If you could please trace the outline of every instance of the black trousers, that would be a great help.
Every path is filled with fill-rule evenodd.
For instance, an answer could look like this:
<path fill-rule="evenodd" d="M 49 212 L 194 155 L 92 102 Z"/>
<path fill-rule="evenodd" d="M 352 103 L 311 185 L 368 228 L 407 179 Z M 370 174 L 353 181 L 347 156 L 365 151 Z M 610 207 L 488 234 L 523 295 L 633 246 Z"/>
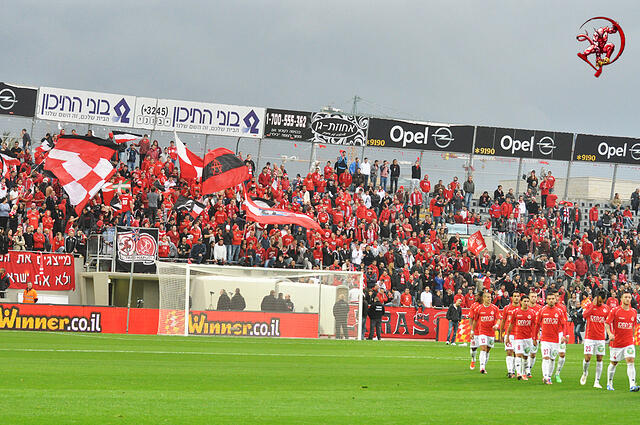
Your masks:
<path fill-rule="evenodd" d="M 347 339 L 348 337 L 348 331 L 347 322 L 348 321 L 340 319 L 342 320 L 336 320 L 335 323 L 335 335 L 336 339 L 340 339 L 342 338 Z"/>
<path fill-rule="evenodd" d="M 368 339 L 373 339 L 374 331 L 374 329 L 377 334 L 377 339 L 380 340 L 381 338 L 381 331 L 382 329 L 381 324 L 381 320 L 379 319 L 370 318 L 370 323 L 369 334 Z"/>

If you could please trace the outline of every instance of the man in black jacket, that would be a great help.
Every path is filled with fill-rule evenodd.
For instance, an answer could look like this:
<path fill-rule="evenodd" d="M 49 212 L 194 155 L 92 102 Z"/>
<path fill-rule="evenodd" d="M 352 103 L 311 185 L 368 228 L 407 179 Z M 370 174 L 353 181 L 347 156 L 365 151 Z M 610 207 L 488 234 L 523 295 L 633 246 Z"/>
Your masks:
<path fill-rule="evenodd" d="M 271 290 L 269 294 L 270 295 L 265 296 L 262 301 L 261 304 L 261 311 L 266 312 L 270 312 L 277 311 L 277 307 L 276 309 L 277 304 L 275 294 L 276 294 L 275 290 Z"/>
<path fill-rule="evenodd" d="M 10 280 L 9 276 L 6 272 L 5 268 L 0 268 L 0 298 L 5 298 L 5 293 L 8 288 L 9 288 L 10 284 Z"/>
<path fill-rule="evenodd" d="M 445 318 L 449 321 L 449 325 L 446 344 L 455 345 L 455 340 L 459 324 L 461 320 L 462 316 L 462 307 L 461 309 L 462 298 L 457 298 L 454 304 L 450 305 Z"/>
<path fill-rule="evenodd" d="M 230 309 L 236 311 L 241 311 L 245 309 L 246 307 L 246 303 L 243 297 L 240 293 L 240 289 L 236 287 L 235 293 L 231 299 L 230 305 Z"/>
<path fill-rule="evenodd" d="M 368 338 L 369 340 L 373 339 L 374 329 L 376 333 L 378 340 L 381 340 L 381 330 L 382 332 L 381 321 L 383 316 L 385 312 L 385 308 L 378 298 L 379 297 L 374 296 L 372 300 L 368 310 L 368 314 L 370 321 L 369 335 Z"/>
<path fill-rule="evenodd" d="M 230 310 L 231 301 L 229 297 L 224 289 L 220 289 L 220 295 L 217 304 L 217 310 L 220 311 L 225 311 Z"/>
<path fill-rule="evenodd" d="M 349 306 L 345 299 L 344 294 L 341 294 L 336 302 L 333 307 L 333 313 L 335 321 L 335 338 L 339 339 L 343 338 L 347 340 L 348 336 L 347 319 L 349 310 Z"/>

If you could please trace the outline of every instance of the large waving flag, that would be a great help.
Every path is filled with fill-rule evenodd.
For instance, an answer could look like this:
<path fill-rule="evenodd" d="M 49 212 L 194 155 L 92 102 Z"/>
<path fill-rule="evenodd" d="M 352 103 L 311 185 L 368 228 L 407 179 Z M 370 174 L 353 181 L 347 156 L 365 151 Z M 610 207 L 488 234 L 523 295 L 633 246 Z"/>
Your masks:
<path fill-rule="evenodd" d="M 8 153 L 0 153 L 0 158 L 2 165 L 1 175 L 5 177 L 9 177 L 14 166 L 16 167 L 20 167 L 20 160 L 15 157 L 11 155 L 7 152 Z"/>
<path fill-rule="evenodd" d="M 113 130 L 111 133 L 113 134 L 113 139 L 115 142 L 119 144 L 141 139 L 144 136 L 137 134 L 124 131 Z"/>
<path fill-rule="evenodd" d="M 321 230 L 319 223 L 306 215 L 293 212 L 281 209 L 271 208 L 267 208 L 260 206 L 252 200 L 247 198 L 245 193 L 245 200 L 242 208 L 246 211 L 246 216 L 247 220 L 251 220 L 263 224 L 293 224 L 317 230 Z"/>
<path fill-rule="evenodd" d="M 485 249 L 487 248 L 486 243 L 480 231 L 477 231 L 469 237 L 467 244 L 468 251 L 475 255 L 477 255 Z"/>
<path fill-rule="evenodd" d="M 218 148 L 208 152 L 205 156 L 205 165 L 202 176 L 202 186 L 203 194 L 212 194 L 237 185 L 242 183 L 250 178 L 248 168 L 241 159 L 228 149 L 222 148 Z"/>
<path fill-rule="evenodd" d="M 115 173 L 115 169 L 110 160 L 118 146 L 113 143 L 96 137 L 67 135 L 59 137 L 57 142 L 50 152 L 45 160 L 44 168 L 49 171 L 59 180 L 61 185 L 69 197 L 70 203 L 79 215 L 83 208 Z"/>
<path fill-rule="evenodd" d="M 203 163 L 203 159 L 199 157 L 189 150 L 179 138 L 176 132 L 174 130 L 174 135 L 178 157 L 180 164 L 180 177 L 187 179 L 198 179 L 202 177 Z"/>

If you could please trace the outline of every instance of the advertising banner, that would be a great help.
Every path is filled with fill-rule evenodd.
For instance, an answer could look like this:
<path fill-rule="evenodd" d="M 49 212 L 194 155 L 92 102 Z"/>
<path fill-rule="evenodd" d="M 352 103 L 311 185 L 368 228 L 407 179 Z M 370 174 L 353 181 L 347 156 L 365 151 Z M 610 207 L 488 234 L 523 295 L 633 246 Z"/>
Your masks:
<path fill-rule="evenodd" d="M 155 263 L 158 253 L 158 242 L 159 234 L 157 228 L 138 228 L 122 227 L 118 226 L 116 234 L 117 256 L 116 261 L 117 265 L 116 270 L 122 272 L 130 272 L 131 268 L 131 262 L 134 261 L 134 273 L 156 273 Z"/>
<path fill-rule="evenodd" d="M 437 124 L 422 122 L 417 122 L 371 118 L 369 125 L 367 145 L 374 147 L 388 147 L 400 149 L 408 148 L 413 149 L 463 153 L 470 154 L 472 149 L 474 126 Z"/>
<path fill-rule="evenodd" d="M 313 133 L 313 139 L 315 143 L 353 146 L 365 146 L 367 141 L 367 137 L 369 122 L 368 117 L 350 115 L 335 113 L 314 113 L 311 118 L 311 129 Z"/>
<path fill-rule="evenodd" d="M 0 114 L 5 115 L 12 115 L 28 117 L 33 117 L 36 111 L 37 95 L 37 88 L 15 86 L 0 82 Z"/>
<path fill-rule="evenodd" d="M 29 304 L 0 304 L 0 330 L 17 330 L 85 333 L 126 333 L 127 308 L 84 306 L 68 306 Z M 156 334 L 158 323 L 158 309 L 139 309 L 131 309 L 129 334 Z"/>
<path fill-rule="evenodd" d="M 318 327 L 319 315 L 315 313 L 281 313 L 225 311 L 191 311 L 189 322 L 189 335 L 213 335 L 236 336 L 270 337 L 274 338 L 281 337 L 312 338 L 318 338 Z M 169 315 L 166 320 L 169 324 L 173 321 Z M 178 334 L 183 333 L 178 330 Z"/>
<path fill-rule="evenodd" d="M 298 141 L 312 141 L 313 137 L 313 133 L 311 129 L 311 123 L 312 113 L 308 112 L 274 109 L 266 109 L 264 138 L 283 139 Z"/>
<path fill-rule="evenodd" d="M 505 157 L 528 158 L 569 161 L 571 157 L 573 138 L 572 133 L 562 133 L 534 130 L 488 127 L 477 127 L 474 154 L 481 155 Z"/>
<path fill-rule="evenodd" d="M 25 289 L 27 282 L 33 282 L 33 287 L 36 291 L 41 290 L 51 291 L 60 290 L 75 290 L 75 278 L 74 259 L 72 254 L 66 254 L 48 253 L 17 251 L 9 251 L 8 253 L 0 256 L 0 267 L 4 267 L 11 280 L 10 288 L 15 289 Z"/>
<path fill-rule="evenodd" d="M 640 139 L 619 137 L 602 136 L 579 134 L 577 136 L 573 160 L 583 162 L 605 162 L 612 163 L 631 164 L 635 165 L 640 164 Z"/>
<path fill-rule="evenodd" d="M 382 320 L 382 338 L 389 338 L 426 339 L 436 339 L 436 331 L 437 319 L 446 317 L 447 309 L 426 308 L 422 311 L 412 307 L 393 307 L 385 306 L 385 313 Z M 367 337 L 369 330 L 369 320 L 367 320 Z"/>
<path fill-rule="evenodd" d="M 50 120 L 81 123 L 120 127 L 133 127 L 134 123 L 133 113 L 137 99 L 133 96 L 45 87 L 40 87 L 38 95 L 38 103 L 36 111 L 36 118 Z"/>
<path fill-rule="evenodd" d="M 194 133 L 250 138 L 262 138 L 264 133 L 264 122 L 265 108 L 218 104 L 162 99 L 140 98 L 140 105 L 135 108 L 135 118 L 136 126 L 143 128 L 162 131 Z"/>

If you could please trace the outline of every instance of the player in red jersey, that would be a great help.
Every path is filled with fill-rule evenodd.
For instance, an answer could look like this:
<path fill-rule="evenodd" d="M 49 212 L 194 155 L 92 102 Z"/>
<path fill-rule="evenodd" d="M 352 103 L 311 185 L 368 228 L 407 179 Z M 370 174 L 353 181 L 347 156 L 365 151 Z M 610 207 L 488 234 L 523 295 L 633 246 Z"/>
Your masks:
<path fill-rule="evenodd" d="M 563 335 L 567 337 L 563 340 L 558 340 L 559 344 L 557 362 L 557 368 L 555 374 L 555 379 L 557 383 L 562 383 L 562 378 L 561 380 L 560 374 L 565 363 L 566 357 L 566 343 L 568 339 L 569 332 L 567 324 L 569 323 L 568 318 L 567 309 L 558 293 L 556 296 L 556 303 L 555 307 L 562 311 L 565 318 L 565 326 L 563 330 Z M 552 372 L 556 365 L 556 360 L 554 360 L 553 365 Z"/>
<path fill-rule="evenodd" d="M 536 324 L 536 314 L 529 307 L 529 298 L 526 294 L 522 294 L 520 301 L 520 307 L 513 314 L 506 331 L 505 338 L 513 336 L 513 345 L 516 356 L 515 359 L 515 368 L 518 380 L 528 380 L 527 376 L 530 372 L 527 360 L 533 346 L 533 334 Z"/>
<path fill-rule="evenodd" d="M 511 304 L 510 304 L 503 308 L 500 326 L 500 332 L 504 337 L 504 345 L 506 353 L 506 358 L 507 374 L 508 378 L 512 378 L 516 376 L 515 369 L 515 355 L 513 343 L 513 335 L 509 335 L 512 339 L 508 339 L 505 331 L 511 322 L 513 315 L 520 307 L 520 299 L 521 295 L 517 290 L 513 292 L 511 299 Z"/>
<path fill-rule="evenodd" d="M 630 292 L 626 291 L 622 294 L 620 306 L 613 308 L 608 315 L 605 324 L 606 331 L 609 336 L 610 352 L 610 364 L 608 368 L 608 377 L 607 390 L 613 391 L 613 379 L 617 363 L 624 358 L 627 364 L 627 373 L 631 392 L 637 392 L 640 388 L 636 384 L 635 380 L 636 374 L 634 361 L 635 355 L 635 347 L 633 337 L 637 323 L 637 313 L 635 309 L 631 308 L 631 300 L 632 296 Z"/>
<path fill-rule="evenodd" d="M 594 301 L 587 306 L 583 312 L 583 316 L 586 322 L 585 338 L 583 342 L 584 348 L 583 373 L 580 380 L 580 385 L 585 385 L 588 377 L 588 370 L 591 358 L 595 353 L 596 359 L 596 368 L 594 388 L 602 388 L 599 382 L 603 367 L 603 358 L 606 350 L 605 339 L 605 322 L 610 310 L 605 303 L 606 291 L 602 290 L 597 292 Z"/>
<path fill-rule="evenodd" d="M 475 296 L 475 300 L 470 308 L 469 314 L 470 330 L 471 328 L 470 335 L 471 339 L 470 344 L 470 350 L 471 358 L 470 369 L 473 370 L 475 369 L 476 356 L 478 345 L 477 333 L 477 329 L 478 323 L 474 319 L 475 309 L 481 305 L 482 305 L 482 294 L 478 292 Z"/>
<path fill-rule="evenodd" d="M 535 314 L 537 319 L 537 315 L 542 307 L 538 302 L 538 294 L 535 290 L 531 290 L 529 294 L 529 309 Z M 536 357 L 538 350 L 538 345 L 533 345 L 533 346 L 528 357 L 527 366 L 527 378 L 532 378 L 531 371 L 532 371 L 536 361 Z M 539 336 L 536 334 L 532 336 L 532 340 L 537 341 Z"/>
<path fill-rule="evenodd" d="M 497 306 L 491 303 L 491 294 L 488 292 L 483 292 L 482 305 L 476 308 L 474 317 L 474 321 L 478 323 L 478 344 L 481 350 L 479 357 L 480 361 L 480 372 L 486 375 L 486 365 L 488 361 L 491 348 L 493 348 L 495 340 L 495 331 L 498 329 L 500 312 Z"/>
<path fill-rule="evenodd" d="M 538 313 L 536 321 L 536 327 L 534 331 L 534 335 L 538 335 L 539 330 L 541 332 L 540 337 L 540 344 L 543 358 L 542 365 L 543 383 L 551 385 L 551 377 L 553 372 L 554 364 L 553 360 L 556 358 L 559 348 L 559 341 L 566 342 L 566 338 L 563 332 L 565 327 L 566 317 L 562 310 L 556 307 L 556 294 L 549 291 L 546 295 L 546 304 Z M 533 344 L 538 344 L 535 340 Z"/>

